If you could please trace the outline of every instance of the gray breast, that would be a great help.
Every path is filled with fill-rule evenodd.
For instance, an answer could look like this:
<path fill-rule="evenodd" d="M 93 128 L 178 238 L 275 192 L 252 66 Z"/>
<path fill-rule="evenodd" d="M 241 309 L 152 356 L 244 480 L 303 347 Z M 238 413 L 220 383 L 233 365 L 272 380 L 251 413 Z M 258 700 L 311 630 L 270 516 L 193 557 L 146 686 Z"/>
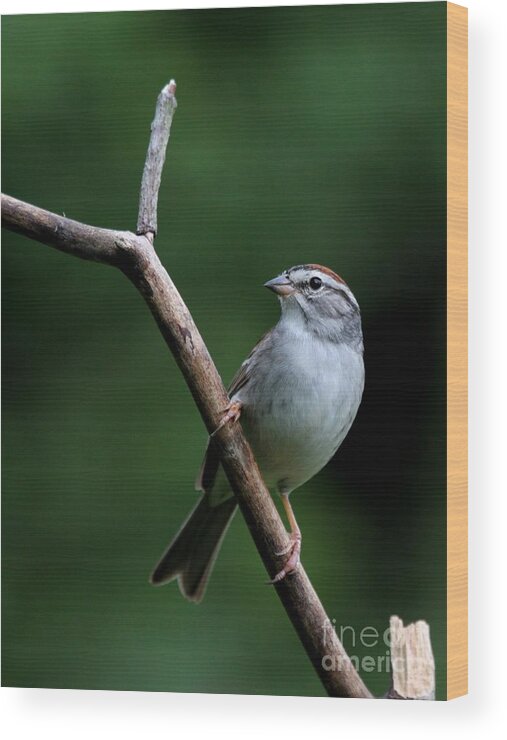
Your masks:
<path fill-rule="evenodd" d="M 315 474 L 329 461 L 344 439 L 354 419 L 361 399 L 364 382 L 364 369 L 362 355 L 344 344 L 336 344 L 311 338 L 304 342 L 283 334 L 273 336 L 271 345 L 252 358 L 252 365 L 249 369 L 249 380 L 235 397 L 243 403 L 242 424 L 268 486 L 277 487 L 282 483 L 290 491 L 301 485 Z"/>

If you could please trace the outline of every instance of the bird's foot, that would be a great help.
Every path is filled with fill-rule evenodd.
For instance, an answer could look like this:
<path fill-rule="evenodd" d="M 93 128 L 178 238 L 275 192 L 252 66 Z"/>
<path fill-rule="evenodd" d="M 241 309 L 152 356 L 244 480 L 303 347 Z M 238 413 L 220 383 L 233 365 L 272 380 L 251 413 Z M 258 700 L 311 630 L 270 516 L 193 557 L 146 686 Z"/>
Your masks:
<path fill-rule="evenodd" d="M 231 423 L 237 422 L 240 418 L 242 405 L 239 401 L 234 401 L 229 404 L 229 406 L 224 410 L 224 414 L 219 424 L 216 429 L 212 432 L 210 436 L 212 437 L 224 426 L 230 422 Z"/>
<path fill-rule="evenodd" d="M 286 576 L 295 572 L 300 561 L 301 543 L 302 541 L 301 532 L 298 530 L 290 533 L 290 541 L 287 547 L 281 551 L 274 554 L 278 556 L 289 554 L 289 556 L 282 569 L 282 570 L 277 573 L 272 580 L 268 581 L 268 584 L 275 584 L 281 582 Z"/>

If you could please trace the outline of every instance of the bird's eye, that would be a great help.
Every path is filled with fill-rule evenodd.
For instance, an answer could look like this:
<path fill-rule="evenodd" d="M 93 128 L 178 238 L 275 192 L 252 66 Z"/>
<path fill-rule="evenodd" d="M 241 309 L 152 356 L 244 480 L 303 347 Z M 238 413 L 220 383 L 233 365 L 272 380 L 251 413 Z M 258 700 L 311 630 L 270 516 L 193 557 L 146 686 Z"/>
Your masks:
<path fill-rule="evenodd" d="M 312 277 L 309 282 L 309 284 L 312 290 L 317 290 L 322 286 L 322 282 L 321 278 L 317 277 Z"/>

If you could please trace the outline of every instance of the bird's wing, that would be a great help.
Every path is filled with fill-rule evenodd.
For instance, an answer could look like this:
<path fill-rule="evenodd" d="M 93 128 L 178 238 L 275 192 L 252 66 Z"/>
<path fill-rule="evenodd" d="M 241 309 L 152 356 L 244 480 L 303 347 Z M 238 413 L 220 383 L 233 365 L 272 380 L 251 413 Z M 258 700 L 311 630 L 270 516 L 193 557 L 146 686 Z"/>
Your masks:
<path fill-rule="evenodd" d="M 196 490 L 207 492 L 212 490 L 219 467 L 220 463 L 218 452 L 213 440 L 209 439 L 206 449 L 204 459 L 198 474 L 195 485 Z M 257 343 L 240 367 L 230 384 L 228 390 L 229 397 L 232 399 L 240 390 L 246 386 L 251 377 L 252 359 L 254 355 L 261 351 L 267 346 L 271 332 L 267 332 Z"/>

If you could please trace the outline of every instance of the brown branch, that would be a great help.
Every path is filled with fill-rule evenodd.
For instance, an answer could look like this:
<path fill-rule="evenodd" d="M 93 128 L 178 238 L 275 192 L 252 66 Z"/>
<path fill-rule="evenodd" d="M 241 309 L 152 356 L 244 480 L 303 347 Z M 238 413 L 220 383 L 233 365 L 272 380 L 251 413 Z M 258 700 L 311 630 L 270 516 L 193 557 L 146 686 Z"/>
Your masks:
<path fill-rule="evenodd" d="M 176 102 L 174 97 L 175 83 L 171 82 L 159 96 L 141 189 L 138 235 L 123 231 L 112 231 L 85 225 L 56 215 L 2 194 L 2 225 L 9 229 L 73 255 L 117 266 L 125 273 L 144 298 L 181 370 L 209 433 L 217 429 L 224 409 L 229 400 L 221 379 L 190 313 L 152 246 L 152 240 L 157 228 L 156 209 L 160 178 Z M 371 695 L 346 654 L 304 569 L 301 565 L 295 573 L 274 586 L 290 619 L 326 691 L 332 696 L 367 698 Z M 288 536 L 272 499 L 262 479 L 250 449 L 238 423 L 221 427 L 214 437 L 219 448 L 223 466 L 260 555 L 271 578 L 279 571 L 281 564 L 275 553 L 283 550 L 288 543 Z"/>
<path fill-rule="evenodd" d="M 137 237 L 130 232 L 116 231 L 91 226 L 72 220 L 19 200 L 10 196 L 2 194 L 2 226 L 12 231 L 80 258 L 111 264 L 118 264 L 121 256 L 121 244 L 130 242 Z"/>

